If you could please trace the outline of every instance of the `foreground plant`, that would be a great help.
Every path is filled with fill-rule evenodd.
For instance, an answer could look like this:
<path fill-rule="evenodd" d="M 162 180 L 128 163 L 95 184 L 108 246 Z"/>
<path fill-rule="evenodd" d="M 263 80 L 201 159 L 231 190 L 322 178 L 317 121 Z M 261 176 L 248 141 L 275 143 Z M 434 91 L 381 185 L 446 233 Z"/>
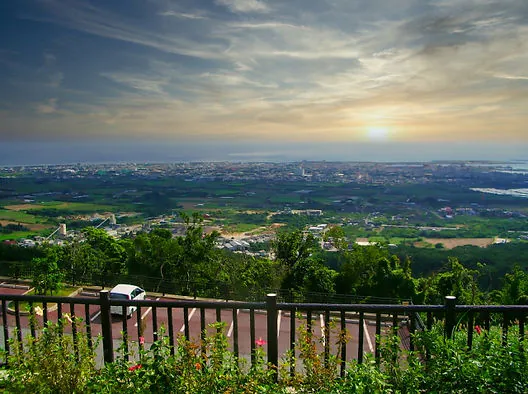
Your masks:
<path fill-rule="evenodd" d="M 49 322 L 41 329 L 36 337 L 28 336 L 21 343 L 17 338 L 16 332 L 10 343 L 11 354 L 6 355 L 9 368 L 3 383 L 7 392 L 18 393 L 82 393 L 95 373 L 95 353 L 89 345 L 87 337 L 81 328 L 81 319 L 73 319 L 69 316 L 65 316 L 56 323 Z M 75 335 L 62 333 L 66 324 L 76 324 L 78 331 Z M 96 347 L 98 343 L 97 338 L 92 346 Z"/>
<path fill-rule="evenodd" d="M 203 337 L 200 342 L 192 342 L 180 336 L 175 347 L 171 347 L 163 329 L 158 330 L 158 339 L 147 349 L 138 343 L 138 353 L 128 352 L 129 346 L 121 347 L 116 361 L 96 370 L 94 361 L 95 357 L 83 334 L 71 335 L 62 334 L 62 325 L 81 323 L 74 319 L 70 323 L 66 316 L 59 324 L 51 323 L 44 327 L 36 338 L 29 337 L 25 340 L 23 349 L 16 339 L 11 341 L 11 354 L 8 358 L 10 368 L 3 384 L 7 392 L 70 393 L 304 393 L 522 393 L 528 392 L 528 359 L 525 354 L 527 343 L 519 339 L 516 329 L 510 329 L 506 345 L 502 344 L 503 338 L 499 329 L 484 330 L 479 327 L 475 331 L 472 349 L 467 348 L 466 332 L 456 332 L 453 339 L 444 339 L 442 326 L 435 327 L 429 332 L 420 333 L 415 336 L 416 352 L 403 351 L 397 335 L 387 335 L 381 338 L 381 358 L 378 362 L 366 354 L 363 364 L 358 364 L 355 360 L 348 361 L 345 376 L 339 377 L 340 358 L 317 351 L 323 338 L 317 338 L 304 328 L 300 329 L 296 348 L 297 360 L 288 353 L 283 359 L 278 383 L 274 379 L 276 372 L 266 363 L 264 349 L 266 342 L 260 338 L 255 343 L 254 365 L 249 366 L 243 358 L 238 359 L 229 349 L 224 324 L 216 323 L 210 326 L 214 333 Z M 336 340 L 346 345 L 346 335 L 338 335 Z M 290 374 L 291 362 L 297 363 L 294 373 Z"/>

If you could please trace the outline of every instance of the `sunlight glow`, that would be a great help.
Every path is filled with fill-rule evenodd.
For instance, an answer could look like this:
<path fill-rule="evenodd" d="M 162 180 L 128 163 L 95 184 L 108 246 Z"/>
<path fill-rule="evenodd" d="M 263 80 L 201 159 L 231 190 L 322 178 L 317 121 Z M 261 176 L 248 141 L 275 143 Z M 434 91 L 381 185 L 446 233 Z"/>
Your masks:
<path fill-rule="evenodd" d="M 388 140 L 389 131 L 387 127 L 368 127 L 367 130 L 367 136 L 369 140 L 374 141 L 384 141 Z"/>

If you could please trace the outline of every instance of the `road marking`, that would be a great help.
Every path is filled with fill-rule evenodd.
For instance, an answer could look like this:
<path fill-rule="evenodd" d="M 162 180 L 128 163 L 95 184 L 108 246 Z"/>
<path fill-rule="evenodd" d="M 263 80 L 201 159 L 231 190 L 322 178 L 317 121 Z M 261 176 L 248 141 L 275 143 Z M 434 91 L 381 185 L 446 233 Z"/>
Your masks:
<path fill-rule="evenodd" d="M 152 308 L 153 307 L 150 307 L 142 314 L 141 319 L 142 320 L 151 312 Z M 159 297 L 154 301 L 159 301 L 160 298 Z M 134 326 L 137 327 L 138 325 L 137 321 Z"/>
<path fill-rule="evenodd" d="M 230 327 L 227 334 L 227 337 L 231 337 L 233 329 L 234 329 L 234 319 L 231 323 Z M 240 309 L 237 309 L 237 311 L 236 315 L 238 316 L 240 311 Z"/>
<path fill-rule="evenodd" d="M 279 336 L 280 332 L 281 325 L 282 311 L 280 310 L 278 311 L 277 322 L 277 336 Z"/>
<path fill-rule="evenodd" d="M 191 320 L 193 316 L 196 311 L 196 308 L 193 308 L 190 313 L 188 317 L 188 321 L 190 322 L 190 320 Z M 184 323 L 180 329 L 180 332 L 184 332 L 185 328 L 185 324 Z"/>
<path fill-rule="evenodd" d="M 90 320 L 92 323 L 101 313 L 100 309 Z"/>
<path fill-rule="evenodd" d="M 325 327 L 325 323 L 323 314 L 320 314 L 320 322 L 322 337 L 322 343 L 324 347 L 326 343 Z"/>
<path fill-rule="evenodd" d="M 363 320 L 363 325 L 364 333 L 366 333 L 366 337 L 370 352 L 373 353 L 374 353 L 374 350 L 370 336 L 365 320 Z"/>

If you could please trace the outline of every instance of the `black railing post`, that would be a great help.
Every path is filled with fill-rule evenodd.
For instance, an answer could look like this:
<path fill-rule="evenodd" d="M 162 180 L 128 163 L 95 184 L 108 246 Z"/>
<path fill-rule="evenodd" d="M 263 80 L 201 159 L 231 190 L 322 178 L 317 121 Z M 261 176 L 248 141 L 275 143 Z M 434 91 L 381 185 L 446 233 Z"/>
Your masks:
<path fill-rule="evenodd" d="M 456 323 L 456 314 L 455 310 L 456 302 L 456 296 L 446 296 L 445 299 L 445 330 L 444 334 L 447 339 L 452 339 L 453 333 Z"/>
<path fill-rule="evenodd" d="M 101 290 L 99 294 L 100 294 L 100 302 L 101 320 L 103 341 L 104 363 L 112 363 L 114 360 L 113 344 L 112 333 L 112 328 L 110 304 L 109 291 L 107 290 Z M 123 317 L 125 320 L 126 316 Z"/>
<path fill-rule="evenodd" d="M 268 362 L 271 366 L 275 373 L 273 378 L 277 381 L 278 377 L 278 342 L 277 321 L 278 317 L 277 302 L 277 294 L 271 293 L 267 295 L 266 299 L 267 315 L 267 334 Z"/>

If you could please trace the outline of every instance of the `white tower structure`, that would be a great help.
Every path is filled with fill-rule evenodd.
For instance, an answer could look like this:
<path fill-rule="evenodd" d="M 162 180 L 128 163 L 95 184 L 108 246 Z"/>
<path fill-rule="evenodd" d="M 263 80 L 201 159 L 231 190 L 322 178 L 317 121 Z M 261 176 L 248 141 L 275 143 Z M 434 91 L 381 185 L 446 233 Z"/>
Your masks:
<path fill-rule="evenodd" d="M 67 232 L 66 225 L 65 223 L 61 223 L 59 226 L 59 234 L 62 236 L 66 236 Z"/>
<path fill-rule="evenodd" d="M 111 214 L 110 219 L 110 224 L 112 225 L 116 225 L 116 218 L 115 214 Z"/>

